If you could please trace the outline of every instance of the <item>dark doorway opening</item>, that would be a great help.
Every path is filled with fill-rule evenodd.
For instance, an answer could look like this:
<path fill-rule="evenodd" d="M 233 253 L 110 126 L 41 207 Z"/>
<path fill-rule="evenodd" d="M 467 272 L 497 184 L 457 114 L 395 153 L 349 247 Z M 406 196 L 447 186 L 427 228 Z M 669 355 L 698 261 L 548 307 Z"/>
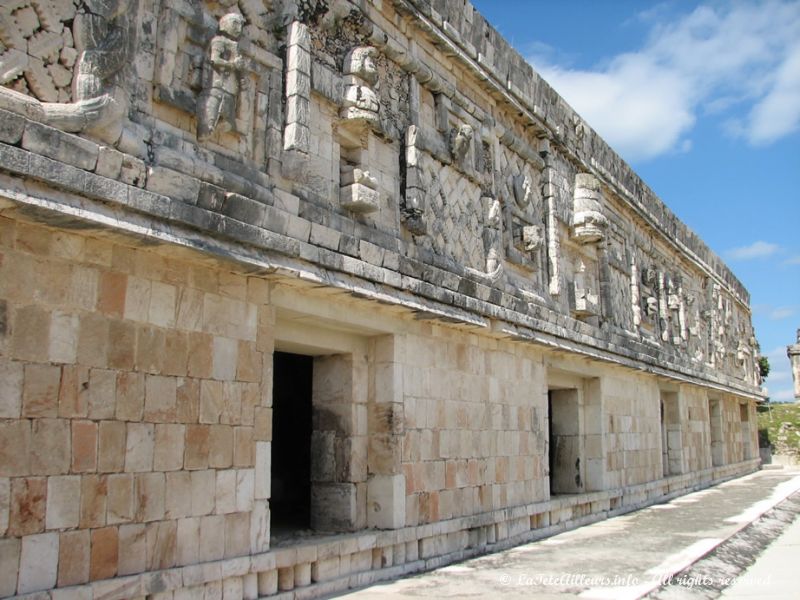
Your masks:
<path fill-rule="evenodd" d="M 550 495 L 582 493 L 584 491 L 583 470 L 583 453 L 581 427 L 580 403 L 577 389 L 549 389 L 548 394 L 549 473 Z"/>
<path fill-rule="evenodd" d="M 273 354 L 273 428 L 271 470 L 271 532 L 274 536 L 310 528 L 311 470 L 312 392 L 313 358 L 308 356 L 279 352 Z"/>

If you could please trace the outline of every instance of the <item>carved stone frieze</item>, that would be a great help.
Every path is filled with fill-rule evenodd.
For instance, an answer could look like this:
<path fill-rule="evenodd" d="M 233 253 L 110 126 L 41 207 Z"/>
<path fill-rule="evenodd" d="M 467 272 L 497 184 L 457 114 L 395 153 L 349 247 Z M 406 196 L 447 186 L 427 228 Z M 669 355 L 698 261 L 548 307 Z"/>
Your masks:
<path fill-rule="evenodd" d="M 221 137 L 230 136 L 226 146 L 235 147 L 247 158 L 262 164 L 266 156 L 266 131 L 280 126 L 269 112 L 269 107 L 278 104 L 282 63 L 274 53 L 273 42 L 265 30 L 268 4 L 231 0 L 224 3 L 205 1 L 192 3 L 190 11 L 185 4 L 163 3 L 159 15 L 153 84 L 153 100 L 196 118 L 195 134 L 199 142 L 219 144 Z"/>
<path fill-rule="evenodd" d="M 5 50 L 0 57 L 0 93 L 5 107 L 32 115 L 40 121 L 69 132 L 87 132 L 107 142 L 117 142 L 122 130 L 122 120 L 128 108 L 128 93 L 123 86 L 122 75 L 132 56 L 136 35 L 134 26 L 138 3 L 130 0 L 83 0 L 79 3 L 65 2 L 30 2 L 21 0 L 0 6 L 0 43 Z"/>

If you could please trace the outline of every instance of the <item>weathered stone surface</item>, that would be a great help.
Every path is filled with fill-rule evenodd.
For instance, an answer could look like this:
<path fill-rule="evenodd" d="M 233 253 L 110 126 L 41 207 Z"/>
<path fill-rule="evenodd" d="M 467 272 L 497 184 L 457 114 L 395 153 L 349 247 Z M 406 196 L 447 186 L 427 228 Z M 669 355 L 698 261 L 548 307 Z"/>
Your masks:
<path fill-rule="evenodd" d="M 0 86 L 0 127 L 0 536 L 0 595 L 45 592 L 57 597 L 253 597 L 291 590 L 299 596 L 327 594 L 536 535 L 753 470 L 756 444 L 754 401 L 761 394 L 747 292 L 726 268 L 466 3 L 429 2 L 333 3 L 204 2 L 20 2 L 0 8 Z M 307 524 L 327 536 L 275 543 L 272 530 L 285 532 L 281 503 L 311 504 Z M 313 366 L 307 375 L 276 367 L 278 352 L 299 353 Z M 306 415 L 299 426 L 287 422 L 285 404 Z M 286 433 L 306 446 L 287 449 Z M 288 402 L 278 389 L 291 377 Z"/>

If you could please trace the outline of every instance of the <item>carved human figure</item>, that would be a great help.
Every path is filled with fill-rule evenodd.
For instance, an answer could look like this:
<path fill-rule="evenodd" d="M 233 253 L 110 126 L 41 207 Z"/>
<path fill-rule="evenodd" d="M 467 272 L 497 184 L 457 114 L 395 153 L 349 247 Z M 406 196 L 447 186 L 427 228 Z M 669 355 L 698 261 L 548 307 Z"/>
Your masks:
<path fill-rule="evenodd" d="M 218 128 L 222 131 L 236 131 L 236 111 L 242 74 L 246 68 L 246 60 L 241 51 L 239 43 L 245 21 L 243 16 L 237 13 L 228 13 L 219 20 L 219 33 L 213 37 L 209 44 L 207 60 L 204 71 L 203 92 L 198 103 L 198 139 L 203 140 L 212 135 Z"/>
<path fill-rule="evenodd" d="M 472 127 L 467 124 L 461 124 L 452 130 L 450 143 L 451 153 L 455 162 L 459 163 L 463 162 L 470 148 L 474 132 Z"/>
<path fill-rule="evenodd" d="M 378 116 L 380 104 L 374 88 L 378 79 L 378 71 L 374 60 L 377 55 L 377 50 L 370 46 L 361 46 L 351 49 L 344 59 L 343 72 L 345 76 L 345 86 L 341 116 L 349 120 L 360 121 L 377 126 L 379 122 Z"/>

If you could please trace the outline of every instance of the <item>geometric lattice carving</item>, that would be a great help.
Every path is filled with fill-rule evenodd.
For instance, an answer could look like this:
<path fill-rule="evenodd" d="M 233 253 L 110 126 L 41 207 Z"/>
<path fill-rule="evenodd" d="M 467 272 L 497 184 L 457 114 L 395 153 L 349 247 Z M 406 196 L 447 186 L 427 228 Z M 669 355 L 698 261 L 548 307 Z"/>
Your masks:
<path fill-rule="evenodd" d="M 0 84 L 44 102 L 70 102 L 72 98 L 71 86 L 73 77 L 73 70 L 78 54 L 75 48 L 71 26 L 76 13 L 76 5 L 70 0 L 3 0 L 0 10 Z"/>
<path fill-rule="evenodd" d="M 426 219 L 428 226 L 428 235 L 433 251 L 451 257 L 462 265 L 482 272 L 486 265 L 486 255 L 482 235 L 484 228 L 483 206 L 481 200 L 482 195 L 480 187 L 452 168 L 442 164 L 422 151 L 420 159 L 422 176 L 430 217 Z"/>

